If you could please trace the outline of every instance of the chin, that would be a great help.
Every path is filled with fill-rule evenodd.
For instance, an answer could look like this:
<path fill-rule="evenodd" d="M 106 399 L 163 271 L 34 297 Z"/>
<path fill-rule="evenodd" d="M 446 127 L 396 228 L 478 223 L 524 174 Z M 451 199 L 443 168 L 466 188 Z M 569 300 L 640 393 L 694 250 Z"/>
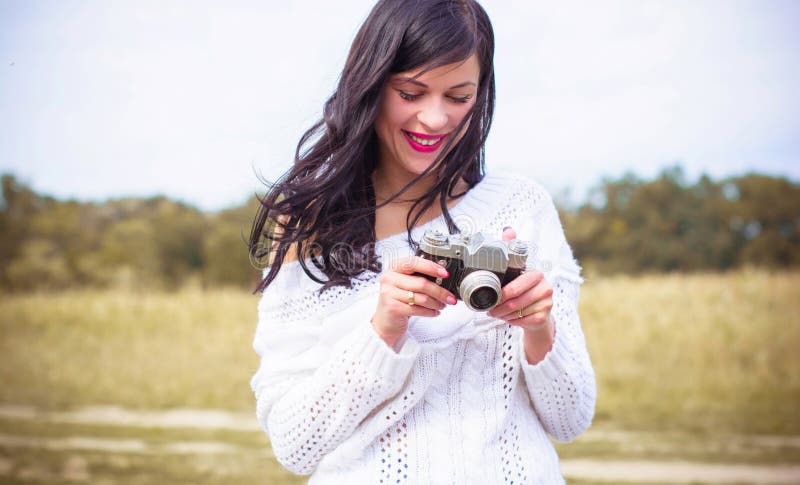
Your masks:
<path fill-rule="evenodd" d="M 415 176 L 421 175 L 430 167 L 431 163 L 427 163 L 429 164 L 421 165 L 416 164 L 406 168 L 407 171 Z M 433 171 L 428 172 L 428 175 L 435 173 L 435 170 L 431 170 Z"/>
<path fill-rule="evenodd" d="M 439 153 L 438 152 L 427 154 L 421 158 L 419 154 L 414 153 L 412 157 L 407 158 L 404 164 L 407 171 L 416 175 L 419 175 L 435 163 Z"/>

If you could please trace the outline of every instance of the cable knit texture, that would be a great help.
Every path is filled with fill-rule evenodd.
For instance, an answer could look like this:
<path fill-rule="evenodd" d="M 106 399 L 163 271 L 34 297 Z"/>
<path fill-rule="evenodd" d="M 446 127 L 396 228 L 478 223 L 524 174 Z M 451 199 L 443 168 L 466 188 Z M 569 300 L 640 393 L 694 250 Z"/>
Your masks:
<path fill-rule="evenodd" d="M 262 294 L 254 346 L 262 361 L 250 384 L 256 396 L 257 417 L 268 436 L 278 461 L 293 473 L 312 474 L 309 484 L 414 483 L 439 484 L 564 484 L 554 447 L 547 435 L 562 443 L 573 439 L 588 428 L 593 416 L 596 394 L 595 379 L 577 312 L 580 276 L 550 196 L 537 182 L 511 174 L 488 174 L 450 211 L 462 232 L 481 231 L 498 239 L 504 226 L 514 227 L 519 238 L 531 242 L 527 267 L 541 270 L 554 290 L 552 314 L 556 324 L 555 344 L 543 360 L 531 366 L 524 356 L 521 329 L 484 314 L 468 311 L 462 302 L 434 318 L 412 317 L 407 335 L 397 350 L 389 348 L 375 333 L 369 322 L 378 302 L 379 274 L 366 274 L 350 288 L 335 287 L 319 295 L 319 285 L 305 275 L 297 262 L 285 264 L 274 282 Z M 411 254 L 404 232 L 379 241 L 375 247 L 386 269 L 390 260 Z M 427 228 L 446 228 L 441 217 L 413 229 L 412 236 L 417 242 Z"/>

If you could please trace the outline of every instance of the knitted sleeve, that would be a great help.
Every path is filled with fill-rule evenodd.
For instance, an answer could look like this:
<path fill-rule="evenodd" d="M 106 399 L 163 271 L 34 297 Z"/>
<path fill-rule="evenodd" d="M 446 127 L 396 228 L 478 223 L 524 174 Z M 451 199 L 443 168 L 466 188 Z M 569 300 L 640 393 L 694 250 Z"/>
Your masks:
<path fill-rule="evenodd" d="M 313 292 L 293 293 L 287 284 L 282 289 L 280 284 L 267 288 L 259 305 L 259 320 L 253 346 L 262 361 L 250 383 L 255 394 L 257 418 L 268 436 L 277 459 L 286 469 L 299 474 L 311 474 L 323 457 L 352 435 L 361 422 L 377 407 L 397 393 L 410 372 L 419 348 L 409 339 L 397 353 L 389 347 L 376 335 L 369 322 L 369 302 L 351 305 L 337 312 L 326 303 L 343 299 L 334 288 L 323 294 L 324 302 Z"/>
<path fill-rule="evenodd" d="M 555 322 L 556 334 L 553 346 L 543 360 L 534 365 L 528 364 L 524 351 L 520 352 L 525 380 L 534 408 L 545 430 L 558 442 L 567 442 L 574 439 L 590 426 L 594 413 L 596 397 L 595 375 L 590 360 L 578 312 L 579 287 L 582 281 L 579 268 L 572 255 L 552 200 L 548 196 L 536 222 L 539 226 L 536 265 L 540 267 L 553 288 L 553 306 L 551 314 Z M 522 346 L 522 332 L 520 332 L 520 346 Z"/>

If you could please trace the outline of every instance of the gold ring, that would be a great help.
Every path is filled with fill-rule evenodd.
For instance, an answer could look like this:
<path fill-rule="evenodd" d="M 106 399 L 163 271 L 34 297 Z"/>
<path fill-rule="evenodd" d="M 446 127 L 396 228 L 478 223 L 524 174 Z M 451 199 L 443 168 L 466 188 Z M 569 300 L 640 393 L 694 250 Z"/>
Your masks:
<path fill-rule="evenodd" d="M 522 308 L 518 310 L 517 313 L 518 318 L 523 318 L 523 310 Z"/>
<path fill-rule="evenodd" d="M 409 306 L 414 306 L 415 304 L 414 294 L 413 292 L 409 290 L 407 293 L 408 297 L 407 298 L 407 302 Z"/>

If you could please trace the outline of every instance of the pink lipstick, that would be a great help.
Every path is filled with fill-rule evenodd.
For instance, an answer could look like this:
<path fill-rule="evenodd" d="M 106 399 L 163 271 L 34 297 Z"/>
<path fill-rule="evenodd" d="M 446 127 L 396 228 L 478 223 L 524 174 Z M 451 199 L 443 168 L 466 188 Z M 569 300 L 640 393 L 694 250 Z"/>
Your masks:
<path fill-rule="evenodd" d="M 421 152 L 431 152 L 437 150 L 447 136 L 447 134 L 439 135 L 430 135 L 407 131 L 405 130 L 401 130 L 411 147 L 415 150 Z"/>

